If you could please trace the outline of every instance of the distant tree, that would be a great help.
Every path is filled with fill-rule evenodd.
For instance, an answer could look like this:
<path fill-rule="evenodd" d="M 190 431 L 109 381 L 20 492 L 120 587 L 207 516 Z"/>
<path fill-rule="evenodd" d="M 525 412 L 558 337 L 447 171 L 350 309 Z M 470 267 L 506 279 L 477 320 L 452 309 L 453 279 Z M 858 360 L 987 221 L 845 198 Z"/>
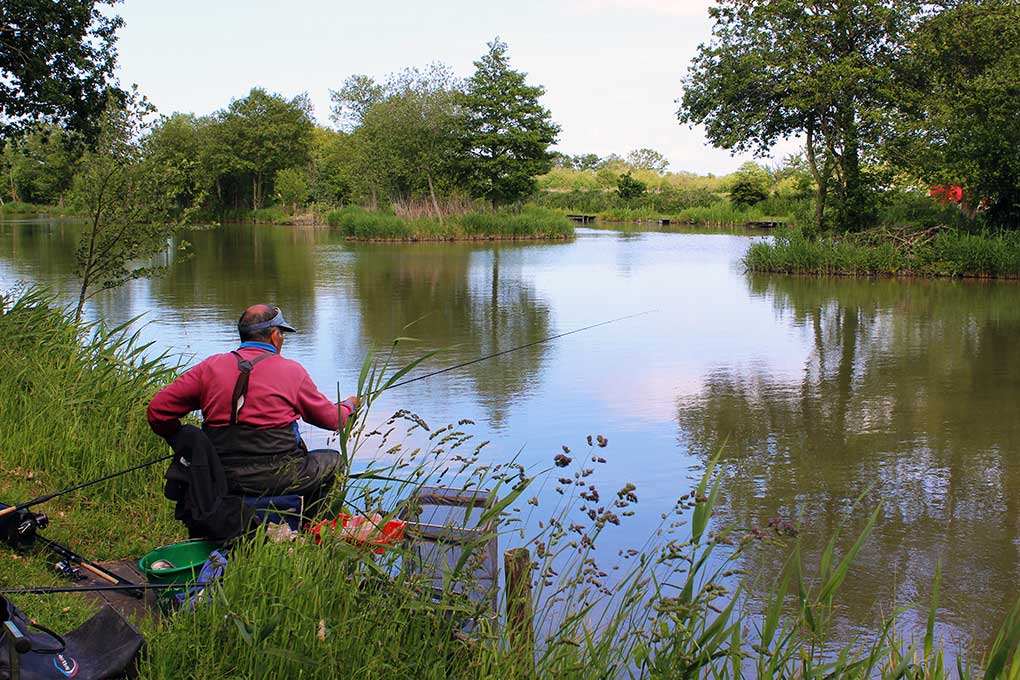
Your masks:
<path fill-rule="evenodd" d="M 153 109 L 134 93 L 122 102 L 112 98 L 99 123 L 99 133 L 95 148 L 85 153 L 81 159 L 70 196 L 72 204 L 85 221 L 76 253 L 77 271 L 80 282 L 76 319 L 80 319 L 87 300 L 100 291 L 117 287 L 130 280 L 159 275 L 166 267 L 153 261 L 164 252 L 178 229 L 190 216 L 190 211 L 176 211 L 176 197 L 182 193 L 178 176 L 163 172 L 159 166 L 146 162 L 140 140 L 148 126 L 147 117 Z"/>
<path fill-rule="evenodd" d="M 272 183 L 277 171 L 289 167 L 306 166 L 310 159 L 313 124 L 311 103 L 306 95 L 300 95 L 290 100 L 254 87 L 245 98 L 232 101 L 226 109 L 218 114 L 217 133 L 223 143 L 218 147 L 226 154 L 223 160 L 229 170 L 240 175 L 251 183 L 251 208 L 258 209 L 264 206 L 266 193 L 272 189 Z"/>
<path fill-rule="evenodd" d="M 507 55 L 507 44 L 497 38 L 488 44 L 489 51 L 475 63 L 476 70 L 466 83 L 466 92 L 458 99 L 462 116 L 461 138 L 464 177 L 471 193 L 494 204 L 517 202 L 535 191 L 535 177 L 552 169 L 549 146 L 555 143 L 560 129 L 551 119 L 551 113 L 538 102 L 545 88 L 527 85 L 525 73 L 511 69 Z"/>
<path fill-rule="evenodd" d="M 75 136 L 53 125 L 41 125 L 27 134 L 9 139 L 4 148 L 4 164 L 7 182 L 12 200 L 21 200 L 32 203 L 45 204 L 56 203 L 63 207 L 64 196 L 70 187 L 73 174 L 73 166 L 80 153 L 79 145 L 69 138 Z"/>
<path fill-rule="evenodd" d="M 593 153 L 590 153 L 573 156 L 573 167 L 578 170 L 588 171 L 597 170 L 601 162 L 599 156 Z"/>
<path fill-rule="evenodd" d="M 122 18 L 105 13 L 100 7 L 116 5 L 117 0 L 4 0 L 0 5 L 0 135 L 9 136 L 39 122 L 58 124 L 69 130 L 83 132 L 91 141 L 96 136 L 96 125 L 110 94 L 123 98 L 124 93 L 111 84 L 116 60 L 116 32 L 123 24 Z"/>
<path fill-rule="evenodd" d="M 351 148 L 351 135 L 318 126 L 313 132 L 312 159 L 312 178 L 310 186 L 310 195 L 313 200 L 331 204 L 344 204 L 350 199 L 356 180 L 356 170 L 352 162 L 353 154 Z"/>
<path fill-rule="evenodd" d="M 449 68 L 442 64 L 431 64 L 422 69 L 410 68 L 391 75 L 381 85 L 362 75 L 347 80 L 341 90 L 333 91 L 333 119 L 351 134 L 352 159 L 361 177 L 368 181 L 374 206 L 377 190 L 384 187 L 396 195 L 427 195 L 437 216 L 442 217 L 437 195 L 452 179 L 457 146 L 457 129 L 456 100 L 460 86 Z"/>
<path fill-rule="evenodd" d="M 627 156 L 627 163 L 636 169 L 651 171 L 660 174 L 665 172 L 669 165 L 669 162 L 664 155 L 657 151 L 647 148 L 641 148 L 630 152 Z"/>
<path fill-rule="evenodd" d="M 915 35 L 910 56 L 902 62 L 898 134 L 890 146 L 897 165 L 929 185 L 962 186 L 962 210 L 973 218 L 981 201 L 987 201 L 986 218 L 995 225 L 1020 229 L 1020 109 L 1017 104 L 1020 93 L 1020 4 L 1007 0 L 965 1 L 925 21 Z"/>
<path fill-rule="evenodd" d="M 351 132 L 361 125 L 368 110 L 374 105 L 382 101 L 386 94 L 385 87 L 366 75 L 354 75 L 347 78 L 338 90 L 330 90 L 331 102 L 331 119 L 342 131 Z"/>
<path fill-rule="evenodd" d="M 550 153 L 550 160 L 553 166 L 558 168 L 571 169 L 575 168 L 573 157 L 558 151 L 554 151 Z"/>
<path fill-rule="evenodd" d="M 753 162 L 747 162 L 742 165 L 740 169 L 730 177 L 730 201 L 734 204 L 740 206 L 749 206 L 754 205 L 768 198 L 771 184 L 771 178 L 765 169 Z"/>
<path fill-rule="evenodd" d="M 642 196 L 648 187 L 645 183 L 632 177 L 629 171 L 619 177 L 617 181 L 617 193 L 621 199 L 628 200 Z"/>
<path fill-rule="evenodd" d="M 721 0 L 709 11 L 715 22 L 712 42 L 701 46 L 686 77 L 678 115 L 680 122 L 703 125 L 712 144 L 735 151 L 752 151 L 764 157 L 779 140 L 801 135 L 805 138 L 807 163 L 816 185 L 816 223 L 822 224 L 830 185 L 836 189 L 835 221 L 841 229 L 861 229 L 875 218 L 863 163 L 876 157 L 877 147 L 888 127 L 884 123 L 895 102 L 890 87 L 892 70 L 903 55 L 920 10 L 919 3 L 907 0 L 850 0 L 834 3 L 805 3 L 792 0 Z"/>
<path fill-rule="evenodd" d="M 145 138 L 143 152 L 147 162 L 154 171 L 174 180 L 181 190 L 180 195 L 173 197 L 178 210 L 182 211 L 194 206 L 197 200 L 211 189 L 215 181 L 212 168 L 203 162 L 209 150 L 209 136 L 204 128 L 208 125 L 208 119 L 199 119 L 190 114 L 176 113 L 168 117 L 163 117 L 154 125 Z"/>
<path fill-rule="evenodd" d="M 277 171 L 274 182 L 276 193 L 282 203 L 287 206 L 290 213 L 292 214 L 307 201 L 309 192 L 307 176 L 303 170 L 296 168 L 287 168 Z"/>

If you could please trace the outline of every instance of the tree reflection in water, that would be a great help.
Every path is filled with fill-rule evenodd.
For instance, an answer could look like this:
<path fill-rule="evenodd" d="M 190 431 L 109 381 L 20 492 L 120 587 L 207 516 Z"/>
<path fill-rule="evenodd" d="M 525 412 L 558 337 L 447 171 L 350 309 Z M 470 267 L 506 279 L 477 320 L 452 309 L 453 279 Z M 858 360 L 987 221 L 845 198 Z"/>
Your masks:
<path fill-rule="evenodd" d="M 864 525 L 870 510 L 881 500 L 884 511 L 844 590 L 843 624 L 871 626 L 879 615 L 890 615 L 895 605 L 929 600 L 937 561 L 943 563 L 942 607 L 955 630 L 984 648 L 1017 595 L 1020 532 L 1020 422 L 1014 413 L 1020 374 L 1020 313 L 1013 284 L 962 282 L 828 280 L 809 278 L 753 276 L 748 278 L 751 294 L 771 301 L 780 320 L 811 338 L 812 349 L 796 380 L 772 372 L 769 366 L 718 367 L 707 375 L 700 392 L 677 403 L 681 444 L 697 455 L 710 456 L 724 440 L 722 520 L 744 526 L 764 526 L 772 517 L 799 518 L 806 555 L 817 555 L 830 535 L 842 524 L 844 549 Z M 764 549 L 753 568 L 767 589 L 781 562 L 775 549 Z M 870 487 L 862 507 L 852 508 L 853 499 Z"/>

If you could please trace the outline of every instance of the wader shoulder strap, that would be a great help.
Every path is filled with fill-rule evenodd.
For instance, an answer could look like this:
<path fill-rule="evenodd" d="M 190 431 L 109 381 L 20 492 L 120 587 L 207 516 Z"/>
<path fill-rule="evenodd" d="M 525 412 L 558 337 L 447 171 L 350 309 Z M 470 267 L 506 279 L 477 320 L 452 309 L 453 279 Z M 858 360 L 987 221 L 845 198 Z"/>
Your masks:
<path fill-rule="evenodd" d="M 237 424 L 237 419 L 240 411 L 243 406 L 249 382 L 249 378 L 254 365 L 267 358 L 276 355 L 272 352 L 267 352 L 259 356 L 252 360 L 243 359 L 237 351 L 230 352 L 237 358 L 239 375 L 235 384 L 232 397 L 232 408 L 230 420 L 231 425 Z"/>

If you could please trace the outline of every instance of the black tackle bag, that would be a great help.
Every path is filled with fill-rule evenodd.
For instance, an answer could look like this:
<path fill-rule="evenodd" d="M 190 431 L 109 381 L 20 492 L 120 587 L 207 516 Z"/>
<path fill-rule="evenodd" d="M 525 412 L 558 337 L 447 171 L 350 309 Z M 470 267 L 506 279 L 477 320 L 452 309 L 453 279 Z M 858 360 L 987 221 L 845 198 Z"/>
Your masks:
<path fill-rule="evenodd" d="M 144 639 L 138 631 L 113 608 L 106 606 L 77 629 L 63 636 L 31 623 L 26 615 L 0 596 L 0 680 L 63 680 L 70 677 L 79 680 L 99 680 L 108 678 L 129 677 L 134 675 L 136 658 L 144 644 Z M 8 619 L 24 639 L 19 639 L 6 623 Z"/>

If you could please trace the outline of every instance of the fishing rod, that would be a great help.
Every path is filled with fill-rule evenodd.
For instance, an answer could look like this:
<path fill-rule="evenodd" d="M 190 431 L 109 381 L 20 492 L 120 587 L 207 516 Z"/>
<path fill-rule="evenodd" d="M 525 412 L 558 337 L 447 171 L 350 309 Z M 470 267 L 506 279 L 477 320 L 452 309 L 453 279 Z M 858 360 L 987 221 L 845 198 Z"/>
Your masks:
<path fill-rule="evenodd" d="M 172 459 L 174 454 L 171 454 L 116 472 L 107 475 L 100 478 L 69 487 L 60 491 L 44 495 L 16 505 L 4 507 L 0 512 L 0 517 L 20 511 L 74 491 L 96 484 L 103 482 L 121 475 L 153 465 L 157 463 L 166 461 Z"/>
<path fill-rule="evenodd" d="M 120 584 L 72 586 L 40 586 L 0 589 L 0 595 L 37 594 L 48 594 L 82 592 L 110 592 L 162 590 L 166 589 L 181 588 L 186 584 L 179 583 L 142 583 L 140 584 Z M 203 584 L 187 584 L 189 586 L 203 586 Z"/>
<path fill-rule="evenodd" d="M 653 309 L 620 317 L 561 333 L 505 350 L 497 352 L 420 376 L 396 383 L 384 389 L 389 390 L 452 371 L 500 356 L 588 330 L 652 313 L 658 310 Z M 369 394 L 373 395 L 385 390 L 380 389 Z"/>

